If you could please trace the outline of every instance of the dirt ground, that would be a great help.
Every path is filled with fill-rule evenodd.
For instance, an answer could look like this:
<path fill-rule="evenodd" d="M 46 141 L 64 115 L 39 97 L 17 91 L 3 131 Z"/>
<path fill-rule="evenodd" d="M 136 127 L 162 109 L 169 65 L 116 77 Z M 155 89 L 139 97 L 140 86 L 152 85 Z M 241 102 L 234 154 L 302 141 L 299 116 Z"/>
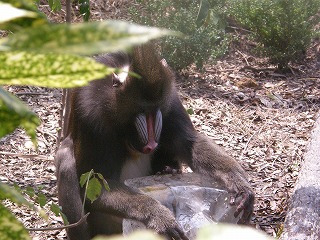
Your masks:
<path fill-rule="evenodd" d="M 258 58 L 250 54 L 252 47 L 246 36 L 236 32 L 240 38 L 232 44 L 227 55 L 215 63 L 208 63 L 205 67 L 205 71 L 199 71 L 192 66 L 177 75 L 177 84 L 181 98 L 186 109 L 192 109 L 194 113 L 190 116 L 197 130 L 204 133 L 214 140 L 238 160 L 248 173 L 256 195 L 255 209 L 252 219 L 253 226 L 275 236 L 279 233 L 286 214 L 287 205 L 303 159 L 303 155 L 317 114 L 320 108 L 320 41 L 314 41 L 308 51 L 306 59 L 299 64 L 292 65 L 292 72 L 284 74 L 275 72 L 265 59 Z M 39 149 L 35 151 L 30 140 L 23 131 L 19 129 L 0 140 L 0 181 L 11 184 L 15 183 L 24 188 L 29 186 L 46 195 L 48 202 L 57 202 L 55 169 L 53 159 L 57 145 L 57 131 L 59 127 L 61 90 L 35 87 L 7 87 L 7 89 L 16 94 L 38 114 L 42 122 L 37 131 Z M 63 225 L 61 218 L 55 216 L 47 209 L 50 218 L 48 222 L 40 218 L 37 214 L 26 208 L 18 208 L 10 202 L 6 202 L 26 227 L 34 228 Z M 104 19 L 108 17 L 123 18 L 119 10 L 128 7 L 129 1 L 95 1 L 93 8 L 93 19 Z M 65 239 L 65 231 L 50 231 L 48 232 L 31 232 L 32 239 Z M 56 21 L 62 21 L 60 13 L 49 13 L 47 5 L 41 5 L 41 9 Z M 72 21 L 80 21 L 80 17 L 76 16 Z"/>

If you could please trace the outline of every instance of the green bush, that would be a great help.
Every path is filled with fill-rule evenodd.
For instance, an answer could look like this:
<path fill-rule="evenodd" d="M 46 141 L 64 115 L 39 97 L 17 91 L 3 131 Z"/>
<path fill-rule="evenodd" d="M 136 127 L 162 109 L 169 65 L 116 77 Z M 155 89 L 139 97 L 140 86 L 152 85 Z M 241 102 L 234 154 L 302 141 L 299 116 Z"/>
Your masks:
<path fill-rule="evenodd" d="M 136 0 L 136 4 L 134 4 L 130 11 L 131 15 L 133 21 L 146 25 L 167 28 L 173 30 L 179 31 L 186 35 L 186 38 L 166 37 L 160 44 L 162 55 L 167 61 L 169 65 L 178 70 L 186 67 L 192 63 L 196 63 L 197 67 L 202 67 L 203 63 L 210 57 L 215 58 L 225 52 L 227 48 L 227 39 L 224 31 L 225 23 L 223 16 L 224 9 L 222 0 L 207 0 L 203 2 L 210 5 L 207 10 L 211 9 L 205 15 L 205 17 L 200 25 L 197 19 L 200 5 L 200 1 L 188 0 L 178 0 L 174 1 L 166 0 L 161 1 L 157 0 Z"/>
<path fill-rule="evenodd" d="M 303 57 L 312 38 L 313 28 L 319 22 L 319 18 L 320 4 L 320 0 L 231 0 L 229 3 L 229 7 L 230 15 L 237 21 L 250 29 L 260 46 L 259 51 L 265 56 L 270 58 L 271 63 L 277 64 L 279 68 L 286 68 L 289 62 L 292 62 Z"/>

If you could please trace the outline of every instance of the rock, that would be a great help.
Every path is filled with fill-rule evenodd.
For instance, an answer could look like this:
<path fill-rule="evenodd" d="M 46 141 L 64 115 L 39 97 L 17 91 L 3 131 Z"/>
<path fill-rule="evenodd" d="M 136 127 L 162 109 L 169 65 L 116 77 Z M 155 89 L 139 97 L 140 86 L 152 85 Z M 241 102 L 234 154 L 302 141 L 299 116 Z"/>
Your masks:
<path fill-rule="evenodd" d="M 319 176 L 320 170 L 320 164 L 319 166 L 320 158 L 320 114 L 319 112 L 311 137 L 310 143 L 304 156 L 304 162 L 300 171 L 298 179 L 296 183 L 293 195 L 291 197 L 284 225 L 284 229 L 280 239 L 283 240 L 318 240 L 320 235 L 320 182 Z"/>
<path fill-rule="evenodd" d="M 194 239 L 196 231 L 201 227 L 213 223 L 222 222 L 233 223 L 237 223 L 240 216 L 235 219 L 234 214 L 236 207 L 229 204 L 231 194 L 224 189 L 218 181 L 215 181 L 211 178 L 194 173 L 182 173 L 184 174 L 166 175 L 158 175 L 126 180 L 125 184 L 140 191 L 161 202 L 161 203 L 172 211 L 177 221 L 186 234 L 190 239 Z M 127 219 L 123 220 L 123 233 L 126 235 L 137 229 L 144 229 L 145 227 L 143 223 Z"/>

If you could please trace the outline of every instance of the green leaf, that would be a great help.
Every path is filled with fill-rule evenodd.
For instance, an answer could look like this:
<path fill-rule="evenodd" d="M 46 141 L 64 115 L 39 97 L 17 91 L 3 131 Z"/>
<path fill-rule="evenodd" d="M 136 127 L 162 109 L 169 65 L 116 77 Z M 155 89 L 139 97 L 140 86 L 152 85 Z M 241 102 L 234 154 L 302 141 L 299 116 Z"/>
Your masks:
<path fill-rule="evenodd" d="M 95 173 L 98 177 L 99 179 L 104 180 L 104 178 L 102 174 L 100 173 Z"/>
<path fill-rule="evenodd" d="M 26 29 L 8 37 L 3 39 L 0 43 L 0 50 L 6 51 L 10 50 L 46 52 L 51 52 L 67 54 L 75 54 L 90 55 L 103 52 L 109 52 L 121 50 L 125 50 L 134 45 L 141 44 L 153 39 L 168 35 L 179 35 L 179 33 L 163 29 L 148 27 L 120 21 L 111 21 L 97 22 L 89 22 L 78 24 L 71 24 L 44 25 L 31 29 Z"/>
<path fill-rule="evenodd" d="M 65 225 L 69 225 L 69 222 L 65 214 L 61 211 L 60 212 L 60 216 L 62 217 L 64 224 Z"/>
<path fill-rule="evenodd" d="M 21 9 L 16 8 L 14 7 L 10 4 L 0 2 L 0 13 L 1 11 L 0 19 L 0 23 L 2 23 L 18 18 L 25 17 L 32 18 L 36 18 L 37 16 L 37 14 L 33 12 Z"/>
<path fill-rule="evenodd" d="M 210 8 L 210 2 L 209 4 L 208 0 L 201 0 L 201 1 L 198 14 L 197 16 L 196 23 L 197 27 L 199 27 L 203 25 L 205 21 L 209 14 L 208 15 Z"/>
<path fill-rule="evenodd" d="M 58 206 L 60 205 L 55 204 L 51 204 L 50 206 L 50 210 L 56 215 L 54 216 L 59 216 L 61 211 L 60 207 Z"/>
<path fill-rule="evenodd" d="M 95 173 L 102 182 L 104 187 L 107 191 L 110 191 L 110 188 L 107 182 L 104 178 L 102 174 L 100 173 Z"/>
<path fill-rule="evenodd" d="M 42 193 L 39 193 L 37 197 L 37 201 L 39 204 L 41 208 L 46 205 L 47 201 L 47 200 L 46 196 Z"/>
<path fill-rule="evenodd" d="M 48 3 L 49 3 L 49 7 L 50 7 L 52 11 L 57 12 L 55 11 L 60 11 L 61 9 L 61 0 L 49 0 Z"/>
<path fill-rule="evenodd" d="M 90 179 L 88 184 L 87 193 L 87 198 L 92 202 L 94 201 L 100 196 L 102 188 L 100 181 L 96 178 L 95 177 L 91 179 Z"/>
<path fill-rule="evenodd" d="M 80 186 L 83 187 L 84 187 L 84 186 L 90 179 L 93 174 L 93 170 L 90 171 L 85 173 L 80 176 Z"/>
<path fill-rule="evenodd" d="M 54 87 L 59 88 L 64 87 L 66 88 L 87 85 L 90 80 L 102 78 L 113 72 L 113 69 L 101 64 L 90 58 L 71 55 L 57 54 L 40 54 L 25 52 L 0 52 L 0 85 L 8 84 L 9 85 L 31 85 L 47 87 Z"/>
<path fill-rule="evenodd" d="M 0 182 L 0 200 L 1 200 L 7 199 L 17 204 L 22 205 L 22 204 L 28 206 L 33 209 L 34 209 L 34 206 L 30 203 L 23 197 L 21 193 L 14 188 L 9 186 L 6 184 Z"/>
<path fill-rule="evenodd" d="M 32 140 L 36 145 L 36 136 L 35 131 L 40 122 L 37 116 L 33 112 L 29 110 L 27 106 L 23 104 L 20 100 L 0 87 L 0 120 L 1 124 L 0 133 L 0 138 L 11 132 L 19 126 L 24 128 L 29 136 L 30 136 Z M 0 68 L 0 76 L 1 74 L 1 66 Z M 0 86 L 2 84 L 0 80 Z"/>
<path fill-rule="evenodd" d="M 31 239 L 21 222 L 17 220 L 13 214 L 5 207 L 0 203 L 0 239 L 3 240 L 31 240 Z"/>
<path fill-rule="evenodd" d="M 84 21 L 88 21 L 90 16 L 90 1 L 88 0 L 79 0 L 80 6 L 80 12 L 83 16 Z"/>
<path fill-rule="evenodd" d="M 44 209 L 40 208 L 41 209 L 34 210 L 38 212 L 39 216 L 43 218 L 44 220 L 48 221 L 49 219 L 49 217 L 46 213 Z"/>
<path fill-rule="evenodd" d="M 35 194 L 35 192 L 33 188 L 29 186 L 28 186 L 25 191 L 25 192 L 29 197 L 33 198 Z"/>
<path fill-rule="evenodd" d="M 9 200 L 19 205 L 25 205 L 31 209 L 37 212 L 42 218 L 47 219 L 48 219 L 48 217 L 44 211 L 40 209 L 38 209 L 31 203 L 26 200 L 21 193 L 22 190 L 17 186 L 13 187 L 11 187 L 7 185 L 0 182 L 0 200 L 8 199 Z"/>
<path fill-rule="evenodd" d="M 190 108 L 186 110 L 189 115 L 193 115 L 194 114 L 194 110 L 191 108 Z"/>
<path fill-rule="evenodd" d="M 63 220 L 65 225 L 68 225 L 69 223 L 66 216 L 65 215 L 62 211 L 59 205 L 55 204 L 51 204 L 50 206 L 50 210 L 57 216 L 61 216 Z"/>
<path fill-rule="evenodd" d="M 106 180 L 103 181 L 103 185 L 105 189 L 105 190 L 110 191 L 110 188 Z"/>

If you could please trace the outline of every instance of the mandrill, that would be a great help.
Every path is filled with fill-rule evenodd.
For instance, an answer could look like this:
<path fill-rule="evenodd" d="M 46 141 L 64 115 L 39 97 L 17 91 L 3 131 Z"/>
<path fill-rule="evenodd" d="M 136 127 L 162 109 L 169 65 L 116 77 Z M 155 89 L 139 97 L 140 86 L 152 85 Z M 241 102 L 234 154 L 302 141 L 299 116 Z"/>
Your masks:
<path fill-rule="evenodd" d="M 94 58 L 99 62 L 111 67 L 125 70 L 118 74 L 114 73 L 102 79 L 95 80 L 86 86 L 73 89 L 71 93 L 70 114 L 67 133 L 58 150 L 56 157 L 59 202 L 70 223 L 76 223 L 87 212 L 91 212 L 86 221 L 77 226 L 67 230 L 68 238 L 72 240 L 84 240 L 89 239 L 98 234 L 107 234 L 122 233 L 122 219 L 127 218 L 143 222 L 147 227 L 165 236 L 169 239 L 187 239 L 171 212 L 157 201 L 124 185 L 126 179 L 151 175 L 160 172 L 166 168 L 179 169 L 182 163 L 187 164 L 193 171 L 222 181 L 230 193 L 234 194 L 230 204 L 237 204 L 236 216 L 243 212 L 240 222 L 244 223 L 248 222 L 253 210 L 254 194 L 247 180 L 245 172 L 236 160 L 229 156 L 219 147 L 208 138 L 198 133 L 194 128 L 191 121 L 178 96 L 174 81 L 174 76 L 164 60 L 160 59 L 151 44 L 146 44 L 133 49 L 131 54 L 121 53 L 113 53 L 101 55 Z M 84 190 L 80 188 L 79 181 L 80 175 L 92 169 L 103 175 L 110 187 L 110 191 L 104 190 L 98 199 L 92 203 L 86 200 L 84 213 L 82 209 Z M 142 77 L 131 76 L 128 71 L 136 73 Z"/>

